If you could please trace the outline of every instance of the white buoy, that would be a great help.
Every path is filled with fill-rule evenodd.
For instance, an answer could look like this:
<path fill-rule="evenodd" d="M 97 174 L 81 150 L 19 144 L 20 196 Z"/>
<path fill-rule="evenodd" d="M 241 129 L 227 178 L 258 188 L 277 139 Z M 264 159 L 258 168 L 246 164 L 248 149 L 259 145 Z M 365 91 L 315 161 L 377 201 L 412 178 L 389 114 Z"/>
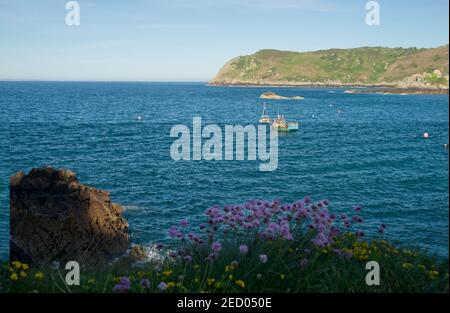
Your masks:
<path fill-rule="evenodd" d="M 429 133 L 427 132 L 426 131 L 423 135 L 423 136 L 425 139 L 429 138 Z"/>

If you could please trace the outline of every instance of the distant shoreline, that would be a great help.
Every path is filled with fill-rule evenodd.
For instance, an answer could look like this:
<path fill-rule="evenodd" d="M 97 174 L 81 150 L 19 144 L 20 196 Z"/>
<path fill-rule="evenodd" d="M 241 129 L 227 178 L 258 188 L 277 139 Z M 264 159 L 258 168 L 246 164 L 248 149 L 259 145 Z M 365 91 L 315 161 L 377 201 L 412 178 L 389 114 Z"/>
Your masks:
<path fill-rule="evenodd" d="M 208 83 L 207 86 L 218 87 L 237 87 L 260 88 L 266 88 L 264 87 L 273 88 L 298 88 L 302 87 L 311 88 L 367 88 L 394 88 L 394 85 L 384 84 L 334 84 L 323 84 L 319 83 L 315 84 L 310 83 L 306 84 L 292 83 L 294 84 L 267 84 L 261 83 L 263 84 L 243 83 Z"/>
<path fill-rule="evenodd" d="M 380 88 L 378 89 L 372 89 L 346 90 L 345 93 L 352 94 L 365 94 L 370 93 L 379 94 L 383 94 L 390 95 L 388 94 L 407 95 L 441 95 L 450 93 L 448 89 L 430 89 L 408 88 Z"/>
<path fill-rule="evenodd" d="M 224 84 L 210 83 L 206 86 L 217 87 L 244 88 L 334 88 L 345 89 L 344 93 L 353 94 L 375 93 L 378 94 L 448 94 L 450 89 L 428 88 L 402 88 L 391 85 L 379 85 L 375 84 L 367 85 L 359 84 L 355 85 L 347 84 L 332 85 L 314 84 L 244 84 Z"/>

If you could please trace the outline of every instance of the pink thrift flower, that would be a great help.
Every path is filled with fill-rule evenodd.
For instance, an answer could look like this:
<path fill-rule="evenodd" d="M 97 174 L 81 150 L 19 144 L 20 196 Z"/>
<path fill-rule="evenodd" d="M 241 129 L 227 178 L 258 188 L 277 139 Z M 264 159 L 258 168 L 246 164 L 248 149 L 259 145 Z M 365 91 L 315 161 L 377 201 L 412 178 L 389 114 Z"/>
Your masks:
<path fill-rule="evenodd" d="M 263 254 L 262 253 L 259 257 L 260 262 L 264 264 L 265 263 L 267 263 L 268 259 L 267 255 Z"/>
<path fill-rule="evenodd" d="M 213 242 L 215 243 L 212 243 L 211 247 L 214 252 L 218 252 L 222 249 L 222 245 L 218 242 Z"/>
<path fill-rule="evenodd" d="M 145 289 L 149 289 L 150 287 L 150 281 L 148 279 L 144 278 L 145 279 L 142 279 L 140 283 L 141 287 L 143 287 Z"/>
<path fill-rule="evenodd" d="M 239 250 L 241 254 L 247 254 L 249 249 L 247 245 L 243 244 L 241 246 L 240 244 Z"/>
<path fill-rule="evenodd" d="M 159 290 L 163 291 L 167 289 L 167 284 L 164 282 L 160 282 L 157 287 L 158 287 Z"/>

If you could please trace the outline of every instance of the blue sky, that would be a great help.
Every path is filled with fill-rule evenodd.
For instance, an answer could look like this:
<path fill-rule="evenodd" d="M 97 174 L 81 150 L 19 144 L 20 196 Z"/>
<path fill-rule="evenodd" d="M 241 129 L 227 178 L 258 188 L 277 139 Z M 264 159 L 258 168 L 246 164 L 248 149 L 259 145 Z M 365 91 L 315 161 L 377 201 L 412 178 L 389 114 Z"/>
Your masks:
<path fill-rule="evenodd" d="M 264 48 L 299 51 L 367 46 L 411 47 L 435 47 L 448 43 L 449 0 L 380 0 L 381 26 L 369 26 L 365 24 L 365 0 L 135 0 L 131 1 L 105 0 L 79 0 L 81 11 L 80 26 L 67 26 L 65 22 L 65 0 L 0 0 L 0 79 L 163 81 L 206 81 L 213 77 L 224 63 L 235 56 L 253 53 Z"/>

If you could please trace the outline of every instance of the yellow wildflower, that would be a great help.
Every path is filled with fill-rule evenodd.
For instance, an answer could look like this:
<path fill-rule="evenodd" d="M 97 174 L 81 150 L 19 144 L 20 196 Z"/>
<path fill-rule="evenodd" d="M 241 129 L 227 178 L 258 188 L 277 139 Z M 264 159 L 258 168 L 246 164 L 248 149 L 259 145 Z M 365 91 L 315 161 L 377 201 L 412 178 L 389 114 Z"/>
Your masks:
<path fill-rule="evenodd" d="M 19 269 L 22 267 L 22 263 L 18 261 L 13 261 L 12 264 L 14 268 Z"/>
<path fill-rule="evenodd" d="M 419 269 L 423 271 L 427 270 L 426 269 L 426 268 L 423 264 L 419 264 L 417 267 Z"/>
<path fill-rule="evenodd" d="M 368 260 L 371 250 L 369 250 L 369 246 L 367 242 L 357 242 L 353 244 L 353 250 L 352 252 L 355 258 L 359 260 Z"/>
<path fill-rule="evenodd" d="M 434 279 L 438 278 L 439 274 L 439 272 L 435 270 L 431 270 L 433 271 L 429 271 L 428 274 L 428 275 L 430 279 Z"/>
<path fill-rule="evenodd" d="M 229 280 L 232 280 L 233 279 L 233 275 L 231 273 L 228 277 Z"/>
<path fill-rule="evenodd" d="M 404 263 L 403 262 L 402 267 L 408 270 L 413 268 L 414 266 L 413 264 L 409 263 Z"/>
<path fill-rule="evenodd" d="M 225 272 L 229 272 L 235 270 L 238 265 L 238 263 L 234 261 L 234 263 L 233 261 L 230 265 L 226 265 L 225 268 Z"/>
<path fill-rule="evenodd" d="M 215 288 L 218 289 L 222 287 L 222 286 L 221 282 L 216 282 L 215 284 Z"/>
<path fill-rule="evenodd" d="M 163 271 L 162 274 L 167 277 L 171 276 L 173 272 L 172 270 L 165 270 L 167 271 Z"/>
<path fill-rule="evenodd" d="M 167 284 L 167 288 L 171 288 L 175 287 L 176 284 L 173 282 L 168 282 Z"/>
<path fill-rule="evenodd" d="M 44 276 L 43 272 L 36 272 L 34 276 L 36 280 L 43 280 Z"/>
<path fill-rule="evenodd" d="M 17 273 L 13 273 L 10 275 L 10 279 L 13 281 L 17 281 L 19 279 L 19 275 L 18 277 Z"/>
<path fill-rule="evenodd" d="M 95 284 L 95 279 L 93 278 L 89 278 L 91 279 L 88 279 L 87 283 L 90 284 Z"/>
<path fill-rule="evenodd" d="M 242 280 L 236 280 L 235 283 L 242 288 L 245 288 L 245 282 Z"/>
<path fill-rule="evenodd" d="M 212 285 L 215 281 L 215 279 L 213 278 L 208 278 L 207 280 L 207 284 L 210 285 Z"/>
<path fill-rule="evenodd" d="M 22 265 L 22 270 L 26 271 L 27 270 L 29 269 L 29 265 L 24 263 Z"/>
<path fill-rule="evenodd" d="M 405 251 L 404 249 L 404 253 L 409 256 L 413 257 L 417 257 L 418 255 L 418 253 L 411 250 L 406 249 Z"/>
<path fill-rule="evenodd" d="M 20 274 L 20 278 L 24 279 L 25 278 L 27 277 L 27 273 L 23 271 L 21 271 Z"/>

